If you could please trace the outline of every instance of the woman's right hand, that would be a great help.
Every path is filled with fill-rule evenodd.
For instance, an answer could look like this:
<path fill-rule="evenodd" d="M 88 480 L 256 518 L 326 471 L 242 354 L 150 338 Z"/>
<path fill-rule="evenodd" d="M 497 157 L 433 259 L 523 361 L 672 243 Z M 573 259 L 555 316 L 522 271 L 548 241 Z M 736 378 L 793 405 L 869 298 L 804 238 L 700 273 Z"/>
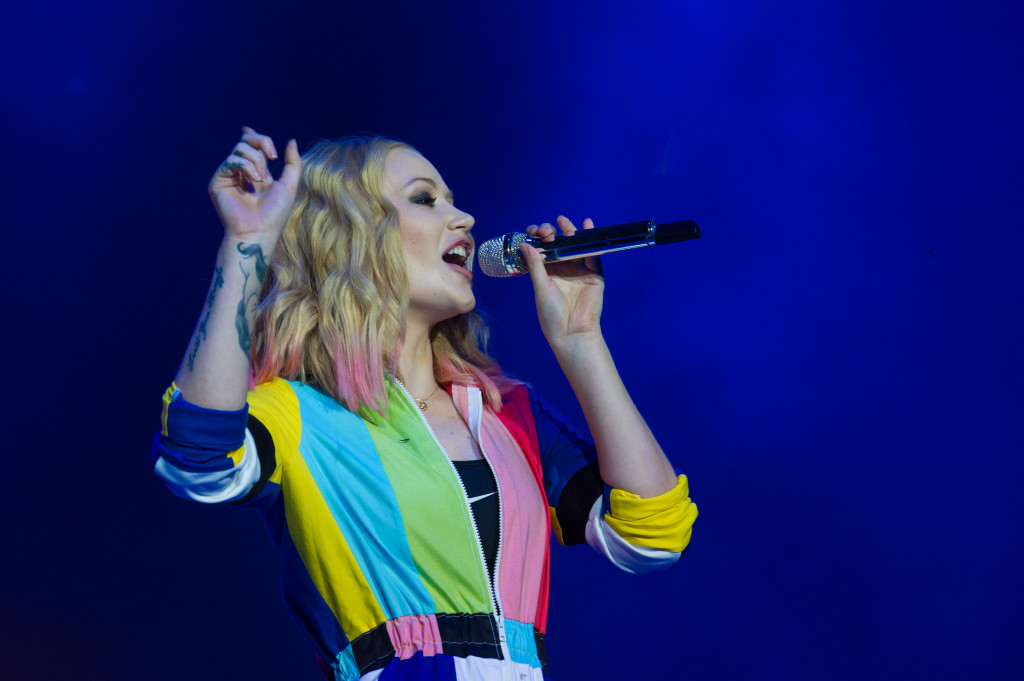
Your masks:
<path fill-rule="evenodd" d="M 209 192 L 225 229 L 225 237 L 241 241 L 259 241 L 272 250 L 285 225 L 293 205 L 302 169 L 302 162 L 294 139 L 288 142 L 285 151 L 285 166 L 280 178 L 274 180 L 267 166 L 268 160 L 276 160 L 278 156 L 274 143 L 269 136 L 259 134 L 251 127 L 242 127 L 243 135 L 231 154 L 217 170 L 209 184 Z"/>

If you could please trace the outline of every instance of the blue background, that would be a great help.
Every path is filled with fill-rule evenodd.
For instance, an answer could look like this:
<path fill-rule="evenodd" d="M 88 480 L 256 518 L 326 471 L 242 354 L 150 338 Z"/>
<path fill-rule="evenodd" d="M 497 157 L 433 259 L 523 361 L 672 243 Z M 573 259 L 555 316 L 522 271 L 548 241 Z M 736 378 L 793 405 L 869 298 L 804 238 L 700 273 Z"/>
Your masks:
<path fill-rule="evenodd" d="M 607 257 L 605 334 L 638 405 L 676 465 L 688 474 L 700 512 L 690 553 L 670 572 L 639 578 L 620 573 L 583 548 L 554 550 L 549 648 L 555 678 L 824 679 L 1018 679 L 1024 677 L 1024 514 L 1021 499 L 1024 317 L 1022 299 L 1020 21 L 1008 4 L 912 2 L 562 2 L 298 3 L 42 2 L 6 9 L 0 27 L 4 242 L 4 475 L 0 678 L 128 680 L 317 679 L 320 673 L 281 603 L 275 554 L 256 518 L 236 509 L 199 507 L 171 496 L 151 473 L 148 452 L 163 390 L 174 373 L 204 299 L 221 231 L 204 186 L 246 125 L 306 148 L 314 139 L 370 130 L 409 140 L 434 162 L 486 238 L 563 214 L 604 224 L 641 219 L 696 219 L 705 233 L 699 241 Z M 493 318 L 494 351 L 507 370 L 530 380 L 579 424 L 582 418 L 535 323 L 529 282 L 477 278 L 478 304 Z"/>

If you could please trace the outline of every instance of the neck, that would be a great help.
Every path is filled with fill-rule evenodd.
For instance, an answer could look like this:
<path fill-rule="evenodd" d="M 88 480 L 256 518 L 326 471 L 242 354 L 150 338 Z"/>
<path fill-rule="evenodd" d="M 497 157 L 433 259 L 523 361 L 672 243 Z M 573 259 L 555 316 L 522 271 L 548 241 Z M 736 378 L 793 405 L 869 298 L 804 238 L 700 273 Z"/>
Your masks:
<path fill-rule="evenodd" d="M 414 324 L 407 320 L 403 345 L 398 361 L 399 378 L 414 397 L 421 398 L 432 392 L 436 385 L 433 368 L 433 358 L 429 335 L 430 327 Z"/>

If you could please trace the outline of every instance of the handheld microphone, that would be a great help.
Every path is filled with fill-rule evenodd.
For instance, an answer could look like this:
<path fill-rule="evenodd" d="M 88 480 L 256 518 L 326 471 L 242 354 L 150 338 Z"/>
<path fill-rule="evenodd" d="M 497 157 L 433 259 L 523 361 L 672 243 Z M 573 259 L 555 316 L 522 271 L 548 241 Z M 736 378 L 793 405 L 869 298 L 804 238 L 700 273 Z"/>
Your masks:
<path fill-rule="evenodd" d="M 560 235 L 547 242 L 523 233 L 511 233 L 488 240 L 481 244 L 478 250 L 477 261 L 482 272 L 493 277 L 510 277 L 528 274 L 525 259 L 519 249 L 520 244 L 527 243 L 543 251 L 545 263 L 558 262 L 640 247 L 659 245 L 695 239 L 702 235 L 699 228 L 693 220 L 657 224 L 653 219 L 578 231 L 570 236 Z"/>

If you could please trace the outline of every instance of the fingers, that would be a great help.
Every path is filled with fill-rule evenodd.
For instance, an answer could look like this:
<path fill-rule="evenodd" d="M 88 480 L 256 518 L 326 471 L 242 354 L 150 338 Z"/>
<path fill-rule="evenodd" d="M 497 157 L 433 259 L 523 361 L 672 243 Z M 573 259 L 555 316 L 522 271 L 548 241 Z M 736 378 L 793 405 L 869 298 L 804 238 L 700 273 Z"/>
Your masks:
<path fill-rule="evenodd" d="M 577 230 L 571 220 L 563 215 L 559 215 L 556 222 L 562 230 L 562 234 L 567 236 L 574 234 Z M 583 223 L 583 229 L 594 229 L 594 224 L 592 218 L 586 218 Z"/>
<path fill-rule="evenodd" d="M 527 243 L 521 243 L 520 250 L 523 255 L 526 262 L 527 269 L 531 278 L 535 292 L 544 290 L 547 286 L 549 279 L 545 265 L 543 255 L 536 249 Z"/>
<path fill-rule="evenodd" d="M 559 215 L 556 220 L 556 222 L 561 230 L 562 235 L 566 236 L 570 236 L 577 231 L 571 220 L 563 215 Z"/>
<path fill-rule="evenodd" d="M 233 177 L 244 178 L 253 183 L 265 182 L 260 172 L 252 161 L 244 156 L 236 155 L 233 151 L 232 154 L 218 169 L 218 174 L 225 177 Z"/>
<path fill-rule="evenodd" d="M 549 223 L 544 223 L 539 226 L 535 225 L 531 225 L 525 230 L 528 235 L 542 240 L 543 241 L 552 241 L 556 234 L 556 229 Z"/>
<path fill-rule="evenodd" d="M 302 171 L 302 162 L 301 157 L 298 151 L 297 143 L 294 139 L 290 139 L 286 145 L 285 154 L 285 167 L 278 181 L 284 184 L 289 190 L 293 190 L 297 187 Z"/>
<path fill-rule="evenodd" d="M 527 234 L 543 241 L 551 242 L 557 235 L 570 236 L 576 233 L 577 229 L 570 219 L 563 215 L 559 215 L 556 220 L 557 228 L 549 223 L 544 223 L 540 225 L 531 225 L 525 229 Z M 592 219 L 588 218 L 583 221 L 583 229 L 594 229 L 594 224 Z"/>
<path fill-rule="evenodd" d="M 248 173 L 253 180 L 259 182 L 269 182 L 271 179 L 267 167 L 267 161 L 266 157 L 260 150 L 256 149 L 244 142 L 239 142 L 232 151 L 232 156 L 247 162 L 243 167 L 254 169 L 255 175 Z M 235 159 L 229 159 L 230 162 Z"/>
<path fill-rule="evenodd" d="M 277 160 L 278 154 L 272 140 L 269 136 L 258 134 L 255 130 L 245 125 L 242 129 L 243 134 L 241 142 L 247 144 L 254 149 L 261 150 L 270 160 Z"/>
<path fill-rule="evenodd" d="M 229 157 L 218 169 L 218 174 L 225 177 L 244 178 L 246 184 L 273 183 L 273 178 L 267 166 L 268 160 L 276 160 L 278 155 L 275 145 L 269 136 L 259 134 L 253 128 L 246 126 L 242 128 L 242 139 L 236 144 Z M 293 152 L 292 166 L 298 158 L 297 147 Z M 301 169 L 301 160 L 298 164 Z"/>
<path fill-rule="evenodd" d="M 563 215 L 559 215 L 555 222 L 559 225 L 563 236 L 569 236 L 575 234 L 577 230 L 572 221 Z M 598 274 L 602 274 L 603 270 L 599 256 L 591 256 L 581 260 L 581 266 L 586 268 Z M 595 225 L 591 218 L 585 218 L 582 228 L 585 230 L 594 229 Z"/>

